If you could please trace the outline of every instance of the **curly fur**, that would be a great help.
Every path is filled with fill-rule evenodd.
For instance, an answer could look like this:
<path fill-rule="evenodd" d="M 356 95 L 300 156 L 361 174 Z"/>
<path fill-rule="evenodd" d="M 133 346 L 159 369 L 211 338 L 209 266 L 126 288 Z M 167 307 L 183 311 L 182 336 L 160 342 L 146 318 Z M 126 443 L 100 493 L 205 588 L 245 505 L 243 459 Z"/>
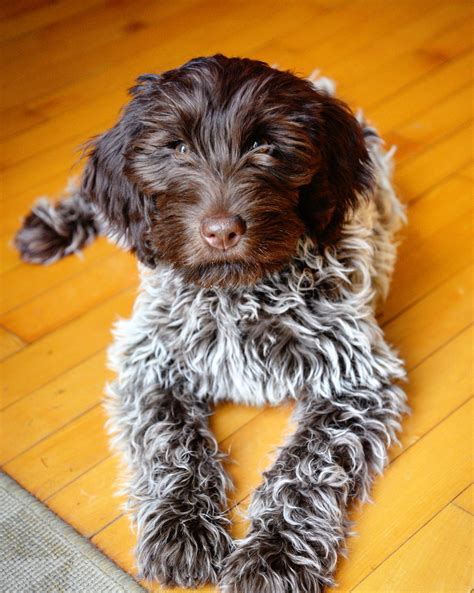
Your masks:
<path fill-rule="evenodd" d="M 137 562 L 141 576 L 169 585 L 198 586 L 208 581 L 218 583 L 223 593 L 317 593 L 333 583 L 333 574 L 348 531 L 347 507 L 353 499 L 366 500 L 374 476 L 382 471 L 406 408 L 405 395 L 397 383 L 406 377 L 402 363 L 385 339 L 375 317 L 376 306 L 387 294 L 396 254 L 395 234 L 405 215 L 391 184 L 391 153 L 385 153 L 375 130 L 358 115 L 359 125 L 342 105 L 331 97 L 334 85 L 327 79 L 313 80 L 314 96 L 305 84 L 275 73 L 278 89 L 294 87 L 303 99 L 320 104 L 313 136 L 304 136 L 301 122 L 289 121 L 312 176 L 287 168 L 277 184 L 268 169 L 245 180 L 247 191 L 263 188 L 270 202 L 295 215 L 295 199 L 299 195 L 297 239 L 291 233 L 275 238 L 278 228 L 262 224 L 261 212 L 248 196 L 240 204 L 254 213 L 263 243 L 275 239 L 279 265 L 268 259 L 268 251 L 242 251 L 238 270 L 232 262 L 212 261 L 201 251 L 202 265 L 179 242 L 183 237 L 168 225 L 171 219 L 182 225 L 193 218 L 217 186 L 215 179 L 205 185 L 206 198 L 187 201 L 188 210 L 182 210 L 172 180 L 168 205 L 152 177 L 150 129 L 144 136 L 142 126 L 167 117 L 161 102 L 153 112 L 150 98 L 166 96 L 171 110 L 196 108 L 197 96 L 183 106 L 172 92 L 177 79 L 181 93 L 204 88 L 223 61 L 222 56 L 205 61 L 192 61 L 179 71 L 141 78 L 131 104 L 118 125 L 100 139 L 91 155 L 80 194 L 90 200 L 104 230 L 138 253 L 142 283 L 131 318 L 118 322 L 108 358 L 118 377 L 108 388 L 107 406 L 113 445 L 122 453 L 129 471 L 125 487 L 130 511 L 138 531 Z M 296 400 L 296 428 L 253 496 L 249 511 L 251 523 L 247 537 L 235 543 L 230 539 L 226 514 L 226 491 L 230 486 L 216 440 L 207 427 L 211 404 L 225 399 L 255 405 L 277 405 L 288 397 Z M 260 93 L 273 75 L 257 63 L 253 71 L 246 60 L 229 65 L 250 76 Z M 178 168 L 194 189 L 199 174 L 193 161 L 166 161 L 168 147 L 157 145 L 165 161 Z M 285 175 L 304 184 L 298 195 L 289 180 L 285 186 Z M 139 150 L 131 154 L 122 148 L 126 138 Z M 294 96 L 284 95 L 286 110 L 294 110 Z M 371 199 L 361 199 L 370 182 L 374 184 Z M 323 144 L 316 159 L 313 144 L 315 138 Z M 250 235 L 248 246 L 258 247 L 258 235 Z M 125 175 L 114 185 L 114 167 Z M 292 223 L 283 219 L 279 222 L 282 232 Z M 254 92 L 241 78 L 242 92 Z M 203 87 L 192 86 L 203 72 Z M 160 229 L 166 239 L 153 240 Z M 187 234 L 191 247 L 197 238 Z M 156 195 L 147 193 L 154 182 Z M 219 75 L 230 84 L 223 69 Z"/>
<path fill-rule="evenodd" d="M 376 198 L 359 209 L 344 229 L 339 244 L 321 253 L 308 236 L 299 243 L 296 256 L 287 268 L 249 287 L 227 291 L 206 289 L 190 285 L 164 265 L 157 274 L 143 267 L 141 289 L 131 319 L 119 322 L 109 357 L 120 378 L 110 386 L 109 413 L 119 449 L 140 452 L 130 434 L 138 429 L 160 435 L 159 425 L 139 417 L 128 407 L 142 405 L 138 394 L 155 389 L 193 395 L 192 404 L 229 399 L 254 405 L 277 404 L 289 396 L 299 400 L 296 415 L 298 428 L 257 490 L 250 508 L 251 530 L 226 561 L 221 581 L 223 591 L 231 593 L 313 593 L 330 583 L 347 528 L 346 507 L 352 498 L 366 499 L 373 475 L 381 472 L 386 462 L 386 452 L 400 427 L 400 415 L 406 410 L 404 393 L 393 383 L 404 379 L 403 365 L 385 341 L 374 316 L 374 303 L 385 296 L 395 257 L 394 235 L 404 215 L 389 182 L 389 159 L 382 154 L 380 142 L 368 127 L 366 136 L 377 171 Z M 163 533 L 155 526 L 171 516 L 176 530 L 180 508 L 157 515 L 159 496 L 145 500 L 141 492 L 141 478 L 132 478 L 128 493 L 140 510 L 142 533 L 155 534 L 153 541 L 139 544 L 139 564 L 157 567 L 144 552 L 146 545 L 161 546 Z M 195 459 L 180 425 L 175 423 L 176 435 L 169 452 L 187 450 L 187 469 L 199 476 L 201 484 L 225 483 L 215 441 L 213 462 L 206 469 L 194 467 Z M 204 558 L 197 534 L 183 533 L 175 539 L 173 554 L 181 555 L 179 545 L 194 545 L 195 555 L 190 565 L 199 566 L 205 572 L 192 578 L 194 584 L 216 579 L 208 564 L 221 567 L 222 557 L 213 561 L 211 552 Z M 215 507 L 208 488 L 204 488 L 216 529 L 212 534 L 201 524 L 198 529 L 217 547 L 227 540 L 220 510 L 226 507 L 223 497 Z M 151 573 L 162 581 L 183 584 L 172 569 L 167 573 Z M 134 456 L 129 466 L 145 471 L 144 458 Z M 197 435 L 201 452 L 209 435 Z M 186 486 L 176 477 L 176 490 L 181 494 Z M 154 529 L 145 526 L 148 514 L 154 517 Z M 188 509 L 193 506 L 191 488 L 186 495 Z M 203 462 L 208 460 L 208 453 L 199 453 Z M 149 485 L 159 475 L 148 475 Z M 183 414 L 193 413 L 191 405 Z M 199 420 L 204 422 L 207 409 Z"/>
<path fill-rule="evenodd" d="M 168 391 L 152 387 L 144 391 L 140 399 L 125 394 L 120 404 L 120 421 L 127 435 L 130 467 L 135 468 L 133 483 L 133 497 L 130 501 L 130 510 L 134 510 L 137 528 L 141 535 L 137 549 L 137 558 L 142 577 L 168 584 L 187 586 L 201 585 L 209 581 L 216 581 L 218 572 L 231 548 L 231 540 L 227 531 L 228 521 L 223 512 L 226 502 L 225 493 L 229 483 L 220 463 L 221 456 L 215 438 L 207 428 L 207 418 L 210 412 L 207 402 L 197 400 L 178 388 Z"/>
<path fill-rule="evenodd" d="M 46 198 L 39 199 L 25 220 L 22 227 L 16 235 L 14 241 L 15 246 L 21 254 L 23 260 L 30 263 L 50 264 L 71 254 L 75 254 L 93 241 L 100 232 L 100 228 L 95 207 L 85 199 L 79 189 L 72 186 L 68 197 L 63 199 L 55 204 L 51 204 Z"/>

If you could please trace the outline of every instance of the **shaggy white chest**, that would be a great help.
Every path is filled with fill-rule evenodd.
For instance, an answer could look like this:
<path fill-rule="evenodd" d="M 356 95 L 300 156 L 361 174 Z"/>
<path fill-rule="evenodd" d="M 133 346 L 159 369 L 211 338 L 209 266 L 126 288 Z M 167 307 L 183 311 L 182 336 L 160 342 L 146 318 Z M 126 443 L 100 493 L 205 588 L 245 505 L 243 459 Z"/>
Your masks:
<path fill-rule="evenodd" d="M 363 373 L 367 356 L 377 339 L 372 324 L 367 322 L 372 310 L 366 305 L 367 293 L 363 288 L 357 293 L 352 285 L 347 297 L 342 289 L 335 300 L 334 292 L 316 283 L 316 271 L 306 266 L 304 258 L 296 261 L 285 273 L 273 276 L 250 288 L 231 291 L 207 290 L 185 284 L 176 273 L 166 268 L 152 273 L 142 270 L 142 288 L 131 319 L 118 322 L 115 334 L 116 340 L 110 352 L 111 365 L 118 371 L 121 390 L 135 389 L 156 385 L 166 388 L 181 384 L 198 398 L 209 397 L 215 401 L 227 399 L 252 405 L 276 404 L 287 398 L 297 398 L 307 390 L 328 395 L 345 380 L 354 381 Z M 321 261 L 313 254 L 313 267 Z"/>

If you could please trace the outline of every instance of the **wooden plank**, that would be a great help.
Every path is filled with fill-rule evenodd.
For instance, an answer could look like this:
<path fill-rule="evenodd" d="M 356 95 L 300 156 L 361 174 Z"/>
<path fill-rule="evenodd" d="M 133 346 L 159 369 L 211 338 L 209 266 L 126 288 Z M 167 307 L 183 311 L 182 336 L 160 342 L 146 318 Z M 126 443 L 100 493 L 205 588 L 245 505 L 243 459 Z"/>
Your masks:
<path fill-rule="evenodd" d="M 453 130 L 461 128 L 469 124 L 473 117 L 473 98 L 471 85 L 467 85 L 455 94 L 401 126 L 385 135 L 384 139 L 389 146 L 393 144 L 397 146 L 397 153 L 396 157 L 398 166 L 406 159 L 420 153 L 426 147 L 432 145 L 441 140 Z"/>
<path fill-rule="evenodd" d="M 100 461 L 108 456 L 108 446 L 104 424 L 105 420 L 104 412 L 100 406 L 96 406 L 82 416 L 76 421 L 66 426 L 50 437 L 17 457 L 3 466 L 3 470 L 41 500 L 45 499 Z M 90 430 L 83 430 L 87 425 Z"/>
<path fill-rule="evenodd" d="M 120 460 L 114 456 L 109 456 L 73 481 L 69 483 L 45 501 L 48 506 L 83 535 L 87 537 L 91 537 L 120 516 L 123 511 L 124 497 L 119 495 L 120 481 Z"/>
<path fill-rule="evenodd" d="M 99 260 L 84 268 L 81 272 L 65 281 L 58 284 L 5 314 L 0 316 L 0 323 L 27 342 L 33 342 L 71 321 L 128 288 L 136 287 L 138 282 L 135 256 L 123 253 L 116 253 L 109 257 Z"/>
<path fill-rule="evenodd" d="M 472 394 L 472 354 L 471 347 L 474 337 L 474 330 L 471 326 L 454 338 L 409 372 L 409 378 L 406 390 L 411 413 L 403 419 L 403 430 L 400 437 L 401 446 L 392 447 L 390 459 L 395 459 L 405 449 L 413 445 L 451 413 L 468 400 Z"/>
<path fill-rule="evenodd" d="M 423 1 L 415 3 L 398 3 L 392 2 L 386 3 L 383 11 L 379 9 L 379 2 L 364 0 L 360 2 L 350 2 L 343 12 L 322 15 L 318 20 L 316 27 L 303 27 L 299 24 L 286 34 L 270 40 L 269 47 L 273 45 L 280 47 L 287 51 L 290 59 L 296 55 L 303 57 L 309 50 L 320 55 L 324 58 L 331 57 L 335 63 L 342 58 L 353 54 L 367 46 L 369 41 L 374 42 L 392 33 L 395 25 L 400 28 L 426 14 L 427 3 Z M 429 4 L 434 10 L 440 3 L 436 1 Z M 344 39 L 344 43 L 337 47 L 340 39 Z M 314 63 L 310 67 L 316 67 Z"/>
<path fill-rule="evenodd" d="M 455 499 L 454 498 L 453 504 L 463 509 L 467 512 L 474 515 L 474 485 L 471 485 L 467 488 Z"/>
<path fill-rule="evenodd" d="M 256 418 L 246 424 L 240 429 L 222 442 L 221 449 L 229 455 L 229 462 L 226 466 L 235 488 L 229 495 L 229 508 L 247 496 L 249 492 L 261 482 L 261 474 L 271 463 L 276 454 L 276 448 L 284 443 L 285 436 L 290 434 L 292 429 L 291 416 L 294 406 L 290 403 L 276 407 L 268 408 Z"/>
<path fill-rule="evenodd" d="M 37 153 L 32 162 L 25 160 L 3 172 L 2 200 L 5 204 L 9 200 L 13 200 L 18 193 L 34 190 L 33 195 L 37 195 L 44 192 L 42 182 L 55 179 L 61 173 L 64 179 L 71 176 L 78 176 L 82 173 L 83 162 L 79 161 L 80 155 L 79 144 L 81 140 L 77 139 L 58 145 L 49 150 Z M 61 184 L 65 186 L 65 181 Z"/>
<path fill-rule="evenodd" d="M 6 19 L 14 17 L 25 13 L 40 7 L 46 4 L 47 0 L 18 0 L 14 3 L 2 3 L 0 6 L 0 15 L 2 19 Z"/>
<path fill-rule="evenodd" d="M 128 100 L 127 87 L 125 84 L 122 90 L 95 97 L 87 103 L 76 106 L 51 119 L 47 119 L 12 137 L 0 142 L 0 150 L 1 158 L 0 165 L 4 170 L 27 159 L 36 158 L 38 154 L 57 145 L 61 145 L 65 156 L 70 158 L 74 155 L 75 149 L 92 137 L 111 127 L 118 118 L 120 109 Z"/>
<path fill-rule="evenodd" d="M 471 243 L 472 227 L 470 223 L 472 215 L 472 193 L 469 182 L 459 178 L 451 178 L 436 187 L 408 206 L 408 226 L 403 230 L 400 250 L 391 292 L 379 318 L 383 324 L 464 267 L 472 260 Z M 456 242 L 451 241 L 451 236 L 456 236 Z"/>
<path fill-rule="evenodd" d="M 398 593 L 402 591 L 415 591 L 419 593 L 433 593 L 433 591 L 448 591 L 452 593 L 463 593 L 471 589 L 474 583 L 472 572 L 472 556 L 473 552 L 472 537 L 474 525 L 474 518 L 469 516 L 462 510 L 451 504 L 445 508 L 378 567 L 364 580 L 352 590 L 356 593 L 372 593 L 377 590 L 386 593 Z"/>
<path fill-rule="evenodd" d="M 11 246 L 12 241 L 16 232 L 20 227 L 23 219 L 28 213 L 33 205 L 39 197 L 50 197 L 53 202 L 61 198 L 68 183 L 74 180 L 75 176 L 71 175 L 71 166 L 77 155 L 68 154 L 69 160 L 64 160 L 64 169 L 58 173 L 39 182 L 25 191 L 15 193 L 15 200 L 6 200 L 7 196 L 2 193 L 0 197 L 1 201 L 0 206 L 2 214 L 0 221 L 0 229 L 1 245 L 4 250 L 7 245 Z"/>
<path fill-rule="evenodd" d="M 460 170 L 459 173 L 462 176 L 470 180 L 470 181 L 474 181 L 474 163 L 472 162 L 471 162 Z"/>
<path fill-rule="evenodd" d="M 465 454 L 465 444 L 470 437 L 472 418 L 472 400 L 461 407 L 393 463 L 382 478 L 376 481 L 373 491 L 374 504 L 354 512 L 353 516 L 359 536 L 349 540 L 349 558 L 341 561 L 336 577 L 341 591 L 348 591 L 368 575 L 371 571 L 410 537 L 415 531 L 423 526 L 451 501 L 469 482 L 470 462 Z"/>
<path fill-rule="evenodd" d="M 0 373 L 2 373 L 2 408 L 7 406 L 46 384 L 62 373 L 101 350 L 111 341 L 111 323 L 120 315 L 125 315 L 129 314 L 135 295 L 135 290 L 129 290 L 98 306 L 81 317 L 62 327 L 0 363 Z"/>
<path fill-rule="evenodd" d="M 77 11 L 43 27 L 36 28 L 28 34 L 6 40 L 2 39 L 0 43 L 0 48 L 4 62 L 4 75 L 17 85 L 18 73 L 22 72 L 27 78 L 31 75 L 41 59 L 47 46 L 47 66 L 53 68 L 58 62 L 71 61 L 84 51 L 97 50 L 103 45 L 113 40 L 120 41 L 123 36 L 126 40 L 130 22 L 138 22 L 137 13 L 147 14 L 147 20 L 152 21 L 161 10 L 166 13 L 166 6 L 155 5 L 155 11 L 149 0 L 136 0 L 132 5 L 126 2 L 110 3 L 105 2 L 93 3 L 90 8 Z M 146 23 L 142 22 L 142 28 L 146 28 Z M 82 40 L 81 44 L 76 43 L 78 39 Z"/>
<path fill-rule="evenodd" d="M 36 391 L 14 403 L 0 412 L 0 418 L 2 426 L 2 435 L 0 461 L 2 464 L 13 459 L 18 455 L 99 404 L 101 399 L 106 380 L 111 378 L 111 373 L 106 370 L 105 352 L 101 351 L 84 362 L 76 366 Z"/>
<path fill-rule="evenodd" d="M 67 282 L 77 274 L 84 273 L 95 265 L 103 265 L 99 262 L 114 254 L 117 258 L 118 248 L 103 238 L 99 238 L 91 245 L 86 247 L 80 255 L 72 255 L 47 266 L 24 264 L 19 261 L 16 266 L 2 274 L 2 283 L 4 287 L 0 301 L 0 315 L 17 308 L 57 285 Z M 128 263 L 128 256 L 123 260 Z M 124 258 L 124 253 L 119 255 Z"/>
<path fill-rule="evenodd" d="M 422 153 L 404 162 L 396 169 L 395 180 L 401 194 L 411 199 L 430 189 L 467 164 L 472 158 L 472 138 L 473 128 L 471 124 L 458 131 L 455 131 L 445 139 L 432 146 L 427 147 Z"/>
<path fill-rule="evenodd" d="M 4 328 L 0 326 L 0 361 L 7 357 L 17 352 L 23 348 L 25 344 L 19 337 L 8 331 Z"/>
<path fill-rule="evenodd" d="M 361 62 L 374 60 L 373 46 L 386 43 L 396 32 L 423 20 L 427 12 L 426 2 L 408 3 L 388 3 L 381 12 L 378 3 L 365 1 L 356 6 L 355 15 L 350 13 L 346 22 L 345 15 L 338 14 L 337 22 L 323 23 L 321 27 L 304 27 L 300 25 L 292 30 L 286 37 L 273 37 L 254 52 L 251 56 L 268 61 L 275 61 L 283 68 L 294 68 L 296 60 L 300 72 L 310 73 L 314 68 L 318 68 L 326 75 L 337 79 L 340 84 L 348 74 L 348 67 L 341 67 L 336 71 L 337 65 L 347 64 L 358 57 Z M 430 4 L 430 11 L 436 13 L 441 3 L 437 1 Z M 313 32 L 315 28 L 318 34 L 323 33 L 322 37 L 314 39 Z M 392 46 L 397 46 L 399 40 L 395 39 Z M 339 30 L 341 22 L 345 25 Z M 333 28 L 337 34 L 332 34 Z M 434 19 L 440 18 L 435 14 Z"/>
<path fill-rule="evenodd" d="M 18 103 L 18 95 L 24 103 L 43 94 L 91 73 L 103 71 L 106 64 L 128 58 L 133 48 L 137 51 L 150 46 L 152 40 L 167 26 L 169 35 L 179 29 L 188 12 L 188 3 L 171 3 L 157 4 L 149 0 L 140 0 L 134 4 L 122 3 L 115 8 L 113 4 L 108 3 L 71 18 L 67 28 L 52 26 L 30 36 L 25 41 L 25 51 L 30 51 L 30 61 L 23 57 L 23 61 L 14 58 L 18 43 L 15 39 L 11 40 L 5 50 L 11 53 L 12 66 L 7 72 L 12 85 L 5 87 L 2 99 L 2 108 L 6 109 Z M 202 1 L 199 4 L 203 18 L 218 18 L 220 14 L 224 14 L 230 10 L 212 1 L 212 6 Z M 147 19 L 137 17 L 137 10 L 148 13 L 153 6 L 158 7 L 163 17 L 153 18 L 152 12 Z M 42 43 L 50 43 L 53 51 L 51 55 L 37 50 Z M 101 56 L 102 60 L 97 60 L 97 55 Z M 102 30 L 105 36 L 102 42 Z"/>
<path fill-rule="evenodd" d="M 434 107 L 472 81 L 474 74 L 472 56 L 469 51 L 457 58 L 450 60 L 413 83 L 404 87 L 392 96 L 385 99 L 382 103 L 367 110 L 368 116 L 380 130 L 383 135 L 391 130 L 395 130 L 410 119 L 414 119 L 428 110 Z"/>
<path fill-rule="evenodd" d="M 136 539 L 131 529 L 129 520 L 127 516 L 123 516 L 99 533 L 93 537 L 91 541 L 118 565 L 129 573 L 134 574 L 136 571 L 135 563 L 133 555 Z"/>
<path fill-rule="evenodd" d="M 4 234 L 0 234 L 0 275 L 10 271 L 19 265 L 21 261 L 17 252 L 12 244 L 12 233 L 6 233 Z M 0 296 L 0 303 L 2 302 L 5 293 L 3 290 Z M 18 228 L 20 224 L 18 221 Z"/>
<path fill-rule="evenodd" d="M 337 78 L 341 78 L 341 91 L 350 85 L 353 90 L 357 84 L 357 89 L 361 89 L 363 80 L 368 83 L 375 82 L 374 78 L 375 74 L 381 75 L 388 70 L 392 70 L 392 66 L 399 59 L 399 69 L 404 70 L 403 61 L 413 52 L 426 52 L 426 48 L 435 47 L 436 43 L 448 37 L 452 40 L 452 32 L 467 20 L 467 14 L 471 13 L 458 4 L 447 5 L 443 2 L 434 6 L 432 10 L 426 10 L 427 6 L 420 6 L 424 12 L 419 18 L 410 20 L 405 26 L 397 27 L 389 34 L 379 39 L 376 48 L 370 39 L 366 39 L 366 45 L 359 51 L 351 56 L 350 63 L 346 65 L 338 61 L 332 68 Z M 432 56 L 427 56 L 430 61 L 437 64 L 441 63 L 434 51 Z M 442 47 L 446 49 L 443 42 Z M 393 71 L 394 76 L 397 72 Z"/>
<path fill-rule="evenodd" d="M 86 50 L 71 59 L 54 64 L 50 70 L 40 63 L 34 62 L 36 69 L 31 71 L 27 82 L 19 76 L 13 76 L 12 85 L 17 93 L 5 88 L 4 104 L 6 109 L 18 103 L 18 91 L 24 102 L 35 99 L 64 85 L 73 83 L 79 77 L 84 78 L 104 71 L 104 65 L 120 63 L 124 68 L 132 53 L 136 64 L 136 56 L 140 54 L 140 62 L 143 68 L 149 62 L 159 68 L 164 60 L 163 56 L 173 56 L 173 65 L 167 57 L 168 64 L 175 66 L 189 58 L 225 50 L 222 46 L 228 36 L 238 35 L 241 39 L 252 39 L 249 35 L 253 28 L 262 29 L 266 24 L 264 19 L 268 14 L 268 6 L 260 4 L 249 5 L 245 3 L 239 5 L 239 20 L 235 19 L 235 9 L 231 4 L 205 0 L 200 2 L 193 10 L 182 10 L 178 17 L 174 15 L 137 32 L 125 30 L 120 38 L 112 40 L 90 51 Z M 272 27 L 278 19 L 279 13 L 287 12 L 283 24 L 287 30 L 291 25 L 290 16 L 303 19 L 319 14 L 323 9 L 309 3 L 296 3 L 289 7 L 285 4 L 278 5 L 272 17 Z M 161 37 L 160 53 L 154 48 L 153 43 L 163 30 L 167 31 L 166 38 Z M 96 50 L 100 52 L 101 60 L 97 60 Z M 37 73 L 42 70 L 42 77 Z"/>
<path fill-rule="evenodd" d="M 436 245 L 439 241 L 438 232 L 449 232 L 450 226 L 457 223 L 460 218 L 469 218 L 473 207 L 472 196 L 472 185 L 469 181 L 457 176 L 453 176 L 438 184 L 419 198 L 409 204 L 407 212 L 408 222 L 403 229 L 399 250 L 399 257 L 402 261 L 401 265 L 407 265 L 406 258 L 412 256 L 414 252 L 431 240 Z M 401 264 L 397 263 L 397 268 Z"/>
<path fill-rule="evenodd" d="M 401 315 L 390 322 L 385 327 L 386 335 L 390 342 L 396 345 L 409 367 L 413 367 L 452 337 L 459 333 L 471 323 L 472 319 L 473 269 L 471 265 L 455 275 L 415 304 Z"/>
<path fill-rule="evenodd" d="M 10 39 L 23 35 L 65 19 L 102 2 L 102 0 L 82 0 L 81 3 L 67 1 L 50 3 L 40 6 L 33 10 L 29 10 L 20 14 L 12 15 L 7 19 L 0 20 L 0 39 L 4 42 Z"/>
<path fill-rule="evenodd" d="M 464 18 L 455 23 L 446 24 L 442 26 L 427 39 L 424 30 L 420 35 L 420 39 L 413 39 L 408 48 L 404 45 L 399 46 L 400 52 L 387 61 L 387 54 L 376 52 L 384 61 L 377 69 L 364 73 L 360 71 L 357 83 L 348 85 L 346 80 L 342 79 L 340 92 L 355 104 L 370 107 L 378 104 L 385 99 L 390 97 L 400 89 L 414 83 L 421 77 L 469 51 L 472 47 L 472 39 L 470 21 Z M 364 65 L 371 63 L 368 59 L 361 66 L 365 70 Z"/>
<path fill-rule="evenodd" d="M 243 426 L 261 414 L 265 408 L 232 403 L 233 402 L 219 402 L 215 407 L 209 421 L 210 427 L 217 439 L 220 444 Z"/>
<path fill-rule="evenodd" d="M 410 248 L 409 244 L 404 248 L 395 271 L 391 292 L 383 308 L 383 313 L 379 318 L 383 325 L 432 290 L 472 262 L 472 253 L 470 247 L 472 240 L 472 226 L 469 218 L 472 214 L 472 210 L 467 211 L 468 216 L 461 217 L 443 227 L 428 238 L 423 243 L 414 245 Z M 452 240 L 452 236 L 444 233 L 453 233 L 456 238 L 456 244 Z"/>

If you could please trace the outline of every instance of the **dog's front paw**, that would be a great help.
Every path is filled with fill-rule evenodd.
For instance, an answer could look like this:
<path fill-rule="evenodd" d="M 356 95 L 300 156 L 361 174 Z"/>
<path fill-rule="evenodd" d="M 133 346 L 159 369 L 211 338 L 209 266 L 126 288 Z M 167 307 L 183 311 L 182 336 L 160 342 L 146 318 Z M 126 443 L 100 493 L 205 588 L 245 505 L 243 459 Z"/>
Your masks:
<path fill-rule="evenodd" d="M 225 593 L 320 593 L 326 585 L 332 584 L 331 579 L 323 576 L 323 567 L 308 554 L 304 542 L 300 542 L 301 546 L 299 551 L 298 541 L 292 542 L 291 538 L 296 534 L 287 534 L 289 538 L 284 537 L 286 533 L 252 532 L 248 537 L 240 542 L 235 550 L 227 560 L 220 581 L 220 592 Z"/>
<path fill-rule="evenodd" d="M 140 576 L 146 580 L 157 581 L 164 585 L 194 588 L 209 582 L 216 583 L 225 559 L 232 550 L 232 540 L 227 530 L 228 522 L 223 516 L 215 517 L 205 516 L 191 517 L 171 512 L 165 516 L 158 514 L 149 520 L 144 531 L 139 538 L 136 553 Z"/>

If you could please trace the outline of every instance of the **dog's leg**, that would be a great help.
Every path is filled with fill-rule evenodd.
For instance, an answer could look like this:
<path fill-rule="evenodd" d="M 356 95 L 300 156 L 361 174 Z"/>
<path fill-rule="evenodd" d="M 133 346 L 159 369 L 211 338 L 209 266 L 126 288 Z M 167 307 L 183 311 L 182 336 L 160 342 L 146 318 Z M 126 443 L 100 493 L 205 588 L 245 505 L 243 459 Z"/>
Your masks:
<path fill-rule="evenodd" d="M 130 483 L 130 501 L 135 518 L 138 534 L 136 554 L 140 576 L 150 580 L 159 580 L 162 584 L 195 587 L 210 581 L 216 582 L 220 568 L 231 547 L 231 539 L 227 531 L 229 521 L 224 514 L 229 480 L 222 466 L 217 441 L 208 428 L 209 405 L 183 392 L 152 388 L 138 398 L 131 398 L 129 403 L 122 401 L 122 424 L 126 434 L 122 434 L 122 443 L 126 442 L 126 453 L 132 476 Z"/>
<path fill-rule="evenodd" d="M 318 593 L 331 584 L 338 556 L 348 529 L 347 507 L 352 498 L 366 499 L 373 476 L 382 471 L 387 457 L 387 449 L 399 428 L 399 419 L 405 408 L 405 396 L 400 388 L 390 385 L 381 385 L 379 389 L 359 388 L 347 389 L 327 400 L 310 398 L 300 402 L 296 411 L 298 423 L 296 431 L 281 451 L 273 467 L 264 474 L 264 482 L 255 492 L 249 511 L 251 526 L 248 536 L 239 542 L 226 563 L 221 582 L 221 590 L 228 593 Z"/>

